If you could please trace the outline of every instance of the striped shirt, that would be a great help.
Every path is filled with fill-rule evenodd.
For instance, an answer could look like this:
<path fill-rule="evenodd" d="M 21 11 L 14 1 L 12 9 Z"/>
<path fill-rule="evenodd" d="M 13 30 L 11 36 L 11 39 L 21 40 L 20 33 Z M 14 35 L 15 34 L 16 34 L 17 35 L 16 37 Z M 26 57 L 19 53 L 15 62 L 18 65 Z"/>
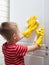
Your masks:
<path fill-rule="evenodd" d="M 8 44 L 7 42 L 3 44 L 2 49 L 4 55 L 5 65 L 25 65 L 24 62 L 24 57 L 26 54 L 28 48 L 26 47 L 28 46 L 24 46 L 17 44 Z"/>

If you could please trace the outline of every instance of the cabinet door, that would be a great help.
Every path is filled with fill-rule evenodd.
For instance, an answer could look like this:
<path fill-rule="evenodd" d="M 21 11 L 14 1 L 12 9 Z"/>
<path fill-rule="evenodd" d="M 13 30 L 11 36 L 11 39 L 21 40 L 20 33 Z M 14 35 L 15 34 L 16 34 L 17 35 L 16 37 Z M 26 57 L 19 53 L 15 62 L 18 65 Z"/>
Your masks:
<path fill-rule="evenodd" d="M 49 0 L 45 0 L 45 3 L 44 12 L 45 10 L 44 15 L 44 19 L 45 23 L 44 21 L 45 25 L 44 23 L 45 29 L 45 41 L 46 47 L 47 57 L 45 57 L 44 64 L 45 65 L 49 65 L 49 6 L 48 8 L 49 4 Z"/>

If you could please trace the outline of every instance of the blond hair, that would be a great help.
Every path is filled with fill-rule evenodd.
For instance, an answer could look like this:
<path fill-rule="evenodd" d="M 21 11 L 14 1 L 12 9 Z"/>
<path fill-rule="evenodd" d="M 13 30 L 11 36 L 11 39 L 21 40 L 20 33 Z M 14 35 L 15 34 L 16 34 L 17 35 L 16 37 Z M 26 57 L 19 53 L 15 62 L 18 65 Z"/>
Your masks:
<path fill-rule="evenodd" d="M 0 33 L 4 38 L 5 36 L 7 40 L 10 40 L 11 37 L 15 32 L 16 34 L 19 33 L 18 27 L 16 23 L 12 22 L 3 22 L 0 27 Z"/>

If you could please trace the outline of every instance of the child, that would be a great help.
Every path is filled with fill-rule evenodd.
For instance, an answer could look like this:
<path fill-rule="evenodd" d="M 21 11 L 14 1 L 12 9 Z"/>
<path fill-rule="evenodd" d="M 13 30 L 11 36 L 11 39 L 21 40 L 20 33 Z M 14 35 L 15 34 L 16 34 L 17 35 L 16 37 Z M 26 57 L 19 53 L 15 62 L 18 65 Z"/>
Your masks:
<path fill-rule="evenodd" d="M 2 49 L 4 55 L 5 65 L 26 65 L 24 64 L 24 57 L 26 55 L 27 52 L 34 51 L 40 48 L 42 44 L 42 38 L 43 38 L 43 35 L 42 34 L 44 34 L 43 32 L 42 34 L 39 34 L 39 31 L 37 30 L 38 33 L 37 34 L 38 35 L 37 40 L 35 41 L 35 44 L 31 46 L 23 46 L 23 45 L 16 44 L 16 42 L 18 42 L 20 39 L 24 38 L 24 35 L 21 34 L 16 23 L 13 22 L 4 22 L 1 24 L 1 26 L 0 26 L 0 33 L 7 41 L 3 44 Z M 42 38 L 39 37 L 42 36 Z M 42 31 L 40 30 L 40 32 Z M 38 43 L 38 41 L 40 42 Z M 39 38 L 40 38 L 40 39 Z M 39 40 L 40 40 L 40 41 Z"/>

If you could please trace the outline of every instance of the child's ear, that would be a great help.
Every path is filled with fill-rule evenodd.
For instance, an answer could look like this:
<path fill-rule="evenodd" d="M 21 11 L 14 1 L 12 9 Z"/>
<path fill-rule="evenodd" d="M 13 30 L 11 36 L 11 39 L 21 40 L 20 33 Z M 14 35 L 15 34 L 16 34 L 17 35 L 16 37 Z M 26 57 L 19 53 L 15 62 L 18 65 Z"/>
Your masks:
<path fill-rule="evenodd" d="M 16 38 L 16 34 L 14 32 L 13 37 L 15 40 Z"/>

